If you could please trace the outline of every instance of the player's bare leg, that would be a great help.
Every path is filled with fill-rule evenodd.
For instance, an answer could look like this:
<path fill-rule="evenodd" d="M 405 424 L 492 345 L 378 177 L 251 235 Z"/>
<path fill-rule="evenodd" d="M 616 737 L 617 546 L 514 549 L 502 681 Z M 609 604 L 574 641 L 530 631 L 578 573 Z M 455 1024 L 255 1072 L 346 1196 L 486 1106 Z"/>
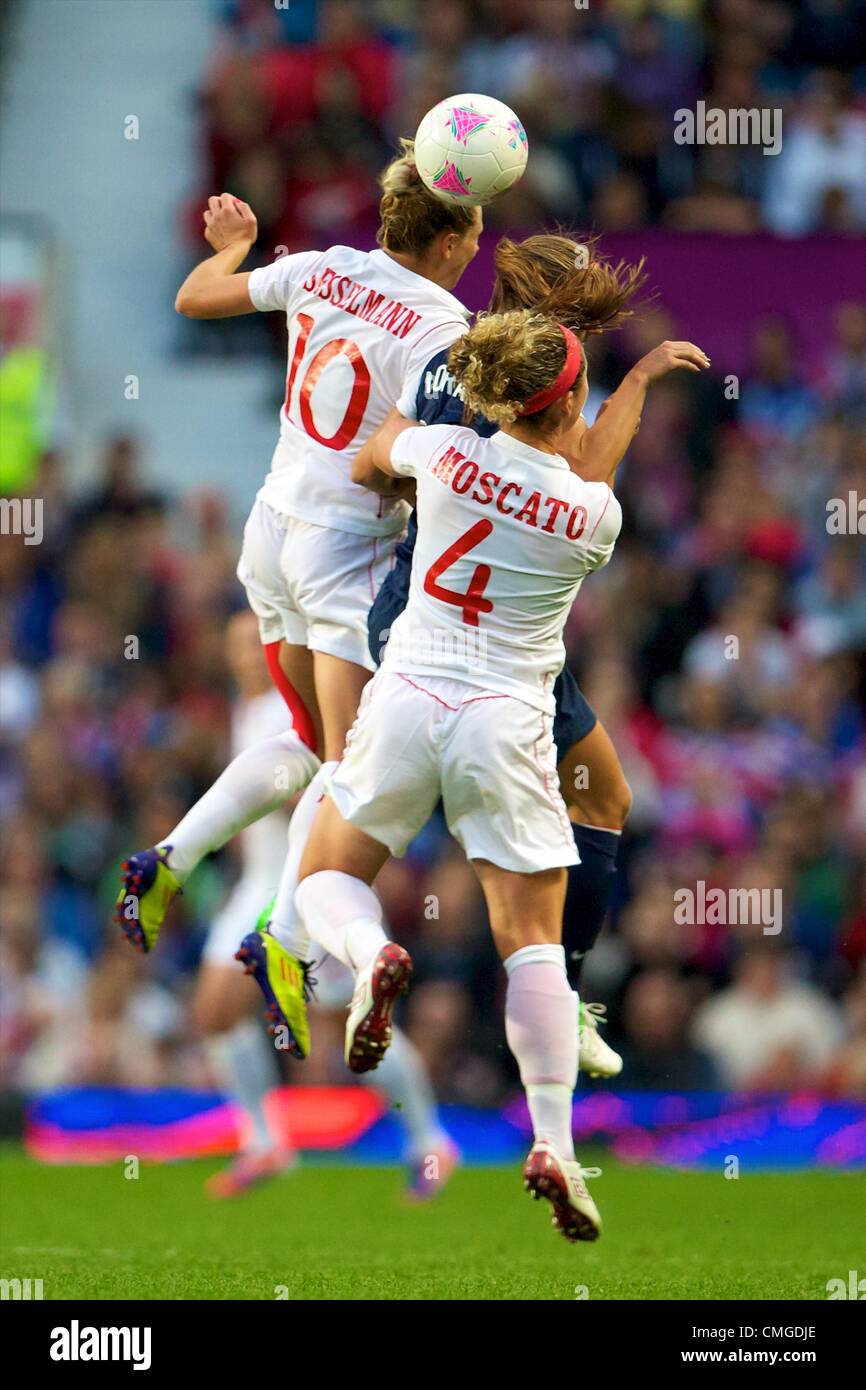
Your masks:
<path fill-rule="evenodd" d="M 342 757 L 347 735 L 355 719 L 364 688 L 371 678 L 372 673 L 362 666 L 327 653 L 316 651 L 314 655 L 315 686 L 318 705 L 321 711 L 324 731 L 324 760 L 337 762 Z"/>
<path fill-rule="evenodd" d="M 565 869 L 546 870 L 535 874 L 514 873 L 484 860 L 472 860 L 487 902 L 492 934 L 509 979 L 506 997 L 506 1036 L 519 1066 L 533 1126 L 534 1141 L 524 1168 L 525 1187 L 535 1196 L 551 1201 L 553 1226 L 570 1241 L 594 1241 L 602 1231 L 600 1214 L 586 1187 L 586 1176 L 597 1176 L 598 1170 L 583 1169 L 575 1157 L 572 1132 L 572 1099 L 578 1068 L 577 997 L 568 984 L 559 937 L 566 883 Z"/>
<path fill-rule="evenodd" d="M 344 820 L 334 803 L 326 798 L 316 815 L 299 869 L 300 885 L 296 893 L 298 909 L 311 936 L 352 970 L 356 981 L 346 1028 L 345 1059 L 351 1070 L 358 1073 L 374 1070 L 390 1045 L 392 1011 L 399 995 L 406 991 L 413 971 L 409 953 L 387 938 L 383 927 L 381 903 L 370 886 L 390 854 L 385 846 Z"/>
<path fill-rule="evenodd" d="M 587 736 L 574 744 L 558 765 L 561 789 L 574 828 L 573 832 L 581 862 L 570 869 L 563 922 L 563 935 L 569 979 L 575 991 L 579 989 L 581 965 L 601 931 L 610 900 L 621 834 L 631 805 L 631 793 L 614 746 L 600 720 Z M 604 1022 L 604 1006 L 581 1002 L 579 1006 L 580 1069 L 592 1076 L 610 1078 L 622 1072 L 622 1058 L 602 1039 L 598 1026 Z"/>
<path fill-rule="evenodd" d="M 211 1062 L 223 1088 L 245 1112 L 246 1126 L 240 1153 L 229 1166 L 209 1179 L 205 1186 L 209 1195 L 216 1198 L 235 1196 L 286 1171 L 294 1165 L 296 1157 L 291 1147 L 276 1141 L 270 1130 L 265 1111 L 266 1095 L 279 1079 L 274 1053 L 260 1025 L 252 1015 L 257 993 L 249 980 L 232 965 L 206 963 L 200 971 L 193 1000 L 193 1016 L 197 1032 L 204 1037 Z"/>
<path fill-rule="evenodd" d="M 621 832 L 631 808 L 632 796 L 613 742 L 599 719 L 589 734 L 571 747 L 558 765 L 561 791 L 571 818 L 576 823 Z"/>

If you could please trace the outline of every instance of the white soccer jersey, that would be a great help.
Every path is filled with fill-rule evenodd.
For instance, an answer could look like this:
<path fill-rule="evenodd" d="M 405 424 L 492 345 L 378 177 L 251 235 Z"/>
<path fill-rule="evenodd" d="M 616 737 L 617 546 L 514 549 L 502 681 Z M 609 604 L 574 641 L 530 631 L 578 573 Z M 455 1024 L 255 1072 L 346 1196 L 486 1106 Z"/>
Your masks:
<path fill-rule="evenodd" d="M 280 435 L 269 474 L 258 496 L 275 510 L 307 522 L 367 536 L 390 536 L 404 530 L 409 512 L 405 502 L 382 498 L 350 481 L 351 460 L 405 393 L 414 395 L 421 372 L 432 356 L 466 332 L 467 310 L 452 294 L 400 264 L 380 249 L 368 253 L 340 245 L 327 250 L 288 255 L 250 274 L 249 295 L 257 310 L 286 310 L 289 337 L 287 391 L 280 413 Z"/>
<path fill-rule="evenodd" d="M 586 482 L 572 472 L 564 458 L 542 452 L 501 432 L 486 440 L 467 427 L 437 426 L 408 428 L 396 439 L 391 457 L 394 469 L 417 480 L 418 537 L 414 552 L 408 605 L 393 626 L 381 666 L 409 674 L 452 676 L 494 692 L 510 694 L 549 714 L 556 712 L 551 689 L 565 659 L 562 635 L 568 612 L 585 576 L 608 562 L 621 526 L 621 508 L 607 484 Z"/>

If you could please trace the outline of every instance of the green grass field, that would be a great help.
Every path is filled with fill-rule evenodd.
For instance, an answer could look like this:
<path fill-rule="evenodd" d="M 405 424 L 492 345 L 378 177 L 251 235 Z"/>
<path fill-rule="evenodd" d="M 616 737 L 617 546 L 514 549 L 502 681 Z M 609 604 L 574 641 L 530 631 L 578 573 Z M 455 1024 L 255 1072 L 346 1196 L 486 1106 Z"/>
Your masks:
<path fill-rule="evenodd" d="M 605 1175 L 592 1185 L 607 1226 L 598 1245 L 570 1247 L 550 1229 L 547 1203 L 533 1203 L 521 1189 L 520 1165 L 459 1171 L 438 1202 L 422 1209 L 401 1204 L 402 1175 L 397 1169 L 310 1165 L 233 1203 L 214 1203 L 202 1194 L 202 1181 L 219 1166 L 218 1160 L 142 1167 L 137 1181 L 124 1179 L 122 1163 L 96 1167 L 41 1166 L 10 1146 L 0 1152 L 0 1276 L 43 1279 L 45 1299 L 274 1299 L 283 1285 L 289 1299 L 573 1300 L 585 1284 L 590 1299 L 825 1299 L 827 1281 L 862 1265 L 862 1174 L 743 1174 L 737 1181 L 715 1174 L 626 1167 L 603 1155 L 582 1154 L 585 1162 L 601 1161 Z"/>

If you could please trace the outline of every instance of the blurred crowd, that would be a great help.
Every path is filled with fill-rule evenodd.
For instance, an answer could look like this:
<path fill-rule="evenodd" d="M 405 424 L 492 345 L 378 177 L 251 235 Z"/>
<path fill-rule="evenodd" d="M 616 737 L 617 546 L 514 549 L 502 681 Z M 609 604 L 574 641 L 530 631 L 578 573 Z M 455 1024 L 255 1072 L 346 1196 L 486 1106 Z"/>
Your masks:
<path fill-rule="evenodd" d="M 654 387 L 619 483 L 625 526 L 613 563 L 584 586 L 566 631 L 570 663 L 614 740 L 634 794 L 610 921 L 584 969 L 584 995 L 609 1007 L 608 1039 L 625 1054 L 624 1086 L 818 1088 L 832 1095 L 866 1096 L 866 555 L 856 502 L 866 497 L 866 305 L 841 305 L 830 344 L 806 371 L 783 319 L 760 317 L 751 326 L 751 364 L 733 392 L 716 377 L 672 378 Z M 516 105 L 528 126 L 533 155 L 522 183 L 488 211 L 491 226 L 529 227 L 557 218 L 611 232 L 656 224 L 695 231 L 847 232 L 866 228 L 866 15 L 863 0 L 655 0 L 591 0 L 438 0 L 296 0 L 286 9 L 252 0 L 219 3 L 219 39 L 200 98 L 205 136 L 201 194 L 230 187 L 259 213 L 262 254 L 331 242 L 376 214 L 376 174 L 395 142 L 442 93 L 481 89 Z M 89 493 L 72 493 L 64 456 L 48 452 L 30 492 L 43 500 L 43 543 L 4 534 L 0 555 L 0 918 L 0 1081 L 5 1092 L 73 1083 L 210 1085 L 212 1078 L 186 1009 L 206 930 L 239 869 L 233 846 L 203 864 L 175 904 L 158 950 L 145 960 L 133 954 L 109 924 L 121 857 L 159 840 L 227 762 L 232 689 L 225 654 L 226 619 L 245 604 L 234 573 L 239 540 L 224 497 L 200 491 L 176 502 L 153 491 L 135 438 L 109 439 Z M 402 1019 L 427 1060 L 442 1100 L 497 1104 L 516 1083 L 502 1028 L 503 987 L 474 875 L 436 818 L 402 861 L 388 865 L 378 883 L 395 935 L 412 949 L 417 979 Z M 768 158 L 752 147 L 675 146 L 672 112 L 703 95 L 714 106 L 780 105 L 785 117 L 783 152 Z M 676 893 L 701 883 L 713 888 L 780 891 L 782 927 L 676 921 Z M 639 356 L 679 328 L 653 307 L 616 334 L 589 343 L 595 406 Z M 320 1017 L 314 1055 L 292 1081 L 343 1081 L 338 1020 Z M 277 316 L 254 316 L 241 331 L 270 333 Z M 198 243 L 201 196 L 189 216 L 190 256 Z"/>
<path fill-rule="evenodd" d="M 625 1054 L 624 1083 L 639 1087 L 819 1087 L 831 1094 L 866 1095 L 866 552 L 849 497 L 866 498 L 866 306 L 841 307 L 825 361 L 804 380 L 783 323 L 760 319 L 753 325 L 753 360 L 737 398 L 728 400 L 719 380 L 676 376 L 654 387 L 619 482 L 626 524 L 612 564 L 585 584 L 566 630 L 570 662 L 617 746 L 634 793 L 610 923 L 584 967 L 584 996 L 609 1006 L 609 1037 Z M 0 620 L 0 762 L 3 1084 L 18 1089 L 75 1082 L 208 1085 L 207 1062 L 186 1010 L 204 935 L 238 869 L 232 847 L 205 862 L 175 904 L 158 950 L 145 960 L 133 954 L 108 923 L 122 856 L 159 840 L 226 762 L 232 692 L 225 656 L 226 618 L 245 603 L 234 574 L 238 541 L 219 496 L 200 492 L 171 507 L 146 485 L 147 468 L 131 438 L 109 440 L 91 493 L 68 496 L 63 456 L 46 454 L 35 494 L 43 499 L 43 544 L 4 536 Z M 379 883 L 394 934 L 413 950 L 417 978 L 404 1018 L 445 1100 L 495 1104 L 516 1081 L 502 1028 L 503 974 L 495 960 L 474 875 L 436 818 L 402 860 L 385 869 Z M 761 924 L 678 923 L 675 894 L 702 882 L 711 889 L 766 889 L 781 893 L 780 931 L 766 935 Z M 677 331 L 656 308 L 614 335 L 590 343 L 595 402 L 646 347 Z M 344 1080 L 337 1020 L 321 1018 L 314 1057 L 291 1075 L 296 1083 Z M 846 500 L 844 525 L 830 521 L 831 499 Z"/>
<path fill-rule="evenodd" d="M 609 232 L 638 230 L 652 224 L 689 231 L 851 234 L 866 229 L 866 5 L 863 0 L 594 0 L 582 6 L 569 0 L 294 0 L 286 9 L 254 0 L 215 0 L 221 33 L 199 96 L 203 129 L 201 187 L 192 191 L 186 231 L 198 251 L 201 205 L 208 194 L 229 189 L 250 203 L 259 216 L 261 253 L 270 260 L 275 246 L 306 250 L 341 227 L 346 241 L 376 213 L 376 174 L 391 155 L 397 136 L 413 134 L 423 113 L 449 92 L 485 92 L 516 108 L 529 134 L 531 158 L 523 180 L 488 210 L 491 227 L 527 226 L 557 218 Z M 767 156 L 758 145 L 677 144 L 674 114 L 700 100 L 709 108 L 779 110 L 782 118 L 782 152 Z"/>

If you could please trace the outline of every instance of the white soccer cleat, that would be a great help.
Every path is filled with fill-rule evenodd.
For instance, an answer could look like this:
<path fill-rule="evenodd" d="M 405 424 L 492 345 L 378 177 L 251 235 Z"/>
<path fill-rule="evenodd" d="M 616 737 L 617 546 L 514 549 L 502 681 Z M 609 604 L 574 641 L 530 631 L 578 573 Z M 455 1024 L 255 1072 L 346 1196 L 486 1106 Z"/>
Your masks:
<path fill-rule="evenodd" d="M 552 1224 L 569 1242 L 594 1241 L 600 1236 L 602 1228 L 601 1216 L 587 1189 L 585 1178 L 601 1177 L 601 1168 L 583 1168 L 576 1159 L 565 1160 L 548 1140 L 537 1140 L 531 1149 L 524 1167 L 524 1186 L 536 1200 L 543 1197 L 550 1201 L 552 1209 Z"/>
<path fill-rule="evenodd" d="M 349 1010 L 345 1038 L 345 1061 L 352 1072 L 363 1073 L 376 1068 L 390 1045 L 392 1037 L 391 1018 L 398 996 L 407 991 L 413 968 L 411 958 L 405 949 L 390 941 L 379 952 L 372 964 L 358 975 Z"/>
<path fill-rule="evenodd" d="M 592 1077 L 610 1078 L 619 1075 L 623 1066 L 622 1057 L 605 1042 L 598 1030 L 599 1024 L 607 1021 L 605 1017 L 606 1007 L 601 1004 L 585 1004 L 579 1000 L 579 1069 Z"/>

